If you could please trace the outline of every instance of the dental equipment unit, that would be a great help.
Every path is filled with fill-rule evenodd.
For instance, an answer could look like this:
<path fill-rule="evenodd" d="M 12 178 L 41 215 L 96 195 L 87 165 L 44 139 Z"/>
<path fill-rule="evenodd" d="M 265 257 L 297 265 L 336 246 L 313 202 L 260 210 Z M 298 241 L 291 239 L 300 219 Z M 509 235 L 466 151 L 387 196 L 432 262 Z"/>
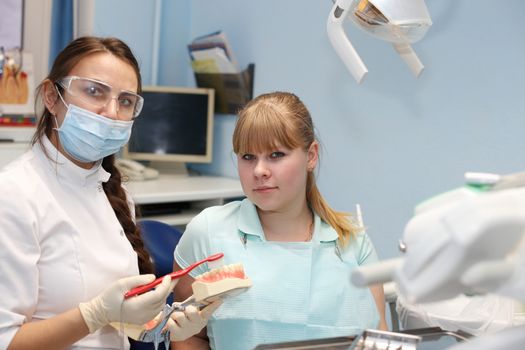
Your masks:
<path fill-rule="evenodd" d="M 361 286 L 395 280 L 399 293 L 411 303 L 430 302 L 448 299 L 463 293 L 469 295 L 492 293 L 525 302 L 525 172 L 502 176 L 492 174 L 474 173 L 466 173 L 467 186 L 435 197 L 417 206 L 415 215 L 406 225 L 402 241 L 405 247 L 404 257 L 380 262 L 376 264 L 358 268 L 353 273 L 351 279 L 354 284 Z M 480 349 L 489 350 L 504 348 L 513 350 L 522 349 L 525 342 L 525 326 L 516 326 L 493 334 L 485 335 L 455 347 L 454 350 Z"/>
<path fill-rule="evenodd" d="M 366 66 L 348 38 L 342 26 L 348 17 L 362 30 L 379 39 L 391 42 L 395 50 L 409 67 L 416 77 L 420 75 L 424 67 L 410 44 L 414 43 L 423 38 L 432 23 L 427 9 L 424 0 L 335 0 L 327 21 L 327 33 L 331 43 L 338 55 L 357 82 L 361 83 L 368 71 Z"/>

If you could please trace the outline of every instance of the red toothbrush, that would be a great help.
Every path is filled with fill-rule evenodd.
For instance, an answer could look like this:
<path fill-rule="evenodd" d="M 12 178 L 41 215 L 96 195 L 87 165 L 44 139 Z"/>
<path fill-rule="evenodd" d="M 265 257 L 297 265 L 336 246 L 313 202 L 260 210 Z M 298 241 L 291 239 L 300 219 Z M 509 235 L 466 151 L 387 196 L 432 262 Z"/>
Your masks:
<path fill-rule="evenodd" d="M 169 274 L 166 276 L 170 276 L 172 280 L 180 277 L 187 274 L 196 267 L 200 265 L 205 262 L 215 261 L 220 259 L 225 255 L 222 253 L 217 253 L 195 263 L 183 269 Z M 163 276 L 147 284 L 140 286 L 134 288 L 125 293 L 124 298 L 126 299 L 130 297 L 138 295 L 146 292 L 152 289 L 156 286 L 160 284 L 165 276 Z"/>

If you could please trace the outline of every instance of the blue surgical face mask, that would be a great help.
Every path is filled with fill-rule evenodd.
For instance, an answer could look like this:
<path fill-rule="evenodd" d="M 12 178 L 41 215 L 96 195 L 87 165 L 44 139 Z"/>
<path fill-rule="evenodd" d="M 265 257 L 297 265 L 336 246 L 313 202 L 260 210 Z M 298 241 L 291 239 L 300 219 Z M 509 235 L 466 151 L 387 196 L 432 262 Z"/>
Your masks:
<path fill-rule="evenodd" d="M 133 121 L 124 121 L 111 119 L 81 108 L 69 103 L 66 114 L 61 126 L 57 129 L 60 142 L 64 150 L 75 159 L 82 162 L 95 162 L 107 156 L 118 152 L 128 141 L 130 137 Z"/>

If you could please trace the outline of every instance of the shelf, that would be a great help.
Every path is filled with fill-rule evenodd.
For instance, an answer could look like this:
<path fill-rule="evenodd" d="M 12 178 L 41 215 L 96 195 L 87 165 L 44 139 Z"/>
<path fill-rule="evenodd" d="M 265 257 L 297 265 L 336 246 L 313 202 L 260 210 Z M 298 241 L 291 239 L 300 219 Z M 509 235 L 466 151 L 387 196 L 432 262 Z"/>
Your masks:
<path fill-rule="evenodd" d="M 193 217 L 199 213 L 205 208 L 217 205 L 221 205 L 230 200 L 240 198 L 244 196 L 239 180 L 230 178 L 209 176 L 199 176 L 173 175 L 161 174 L 158 179 L 142 181 L 131 181 L 125 184 L 133 199 L 138 206 L 142 205 L 160 203 L 183 202 L 190 202 L 189 208 L 171 214 L 142 216 L 138 219 L 147 219 L 160 221 L 173 226 L 183 226 L 189 223 Z"/>
<path fill-rule="evenodd" d="M 141 217 L 138 219 L 153 220 L 163 222 L 172 226 L 178 226 L 185 225 L 190 222 L 192 218 L 202 211 L 202 208 L 192 208 L 176 214 L 170 215 L 161 215 L 147 216 Z"/>
<path fill-rule="evenodd" d="M 0 142 L 0 168 L 1 168 L 17 158 L 26 152 L 31 148 L 30 144 L 26 142 Z"/>
<path fill-rule="evenodd" d="M 196 82 L 198 87 L 211 88 L 215 90 L 215 113 L 235 114 L 248 102 L 253 98 L 254 75 L 255 69 L 255 64 L 251 63 L 246 69 L 239 73 L 195 73 Z"/>
<path fill-rule="evenodd" d="M 131 181 L 124 184 L 131 194 L 136 204 L 164 203 L 169 202 L 196 201 L 237 197 L 243 196 L 242 188 L 240 184 L 239 180 L 230 178 L 209 176 L 199 176 L 173 175 L 161 174 L 158 179 L 141 181 Z"/>
<path fill-rule="evenodd" d="M 4 126 L 0 125 L 0 139 L 8 139 L 12 140 L 17 143 L 19 142 L 28 145 L 30 141 L 36 130 L 36 127 L 32 126 Z"/>

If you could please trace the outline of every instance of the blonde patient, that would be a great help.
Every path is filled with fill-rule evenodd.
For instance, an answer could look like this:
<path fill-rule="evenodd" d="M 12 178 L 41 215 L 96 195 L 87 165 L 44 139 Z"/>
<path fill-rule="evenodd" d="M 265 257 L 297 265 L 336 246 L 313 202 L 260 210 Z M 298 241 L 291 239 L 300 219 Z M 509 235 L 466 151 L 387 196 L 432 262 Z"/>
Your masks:
<path fill-rule="evenodd" d="M 375 249 L 367 234 L 361 230 L 351 215 L 335 211 L 328 205 L 318 190 L 315 179 L 315 171 L 319 161 L 319 143 L 315 136 L 313 121 L 307 108 L 295 94 L 284 92 L 275 92 L 261 95 L 251 101 L 240 111 L 233 135 L 233 149 L 237 157 L 238 173 L 246 199 L 206 209 L 191 221 L 175 250 L 175 271 L 216 252 L 224 252 L 225 264 L 241 263 L 254 285 L 244 293 L 225 300 L 223 305 L 213 314 L 204 330 L 185 341 L 173 343 L 173 349 L 251 349 L 260 344 L 357 334 L 364 328 L 386 329 L 383 286 L 360 289 L 353 286 L 349 280 L 352 268 L 377 261 Z M 182 280 L 175 287 L 177 297 L 183 299 L 191 293 L 191 284 L 196 276 L 204 271 L 198 270 Z"/>

